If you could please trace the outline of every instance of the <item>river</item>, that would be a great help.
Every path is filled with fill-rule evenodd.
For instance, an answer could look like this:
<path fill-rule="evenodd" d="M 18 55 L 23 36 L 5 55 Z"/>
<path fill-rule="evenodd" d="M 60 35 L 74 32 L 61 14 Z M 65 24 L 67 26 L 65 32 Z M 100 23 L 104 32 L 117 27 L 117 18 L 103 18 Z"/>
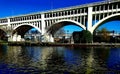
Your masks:
<path fill-rule="evenodd" d="M 120 48 L 101 47 L 49 47 L 31 46 L 13 46 L 1 45 L 0 48 L 0 74 L 42 74 L 70 74 L 72 73 L 77 74 L 94 74 L 98 73 L 100 74 L 102 73 L 109 74 L 119 73 L 120 67 Z"/>

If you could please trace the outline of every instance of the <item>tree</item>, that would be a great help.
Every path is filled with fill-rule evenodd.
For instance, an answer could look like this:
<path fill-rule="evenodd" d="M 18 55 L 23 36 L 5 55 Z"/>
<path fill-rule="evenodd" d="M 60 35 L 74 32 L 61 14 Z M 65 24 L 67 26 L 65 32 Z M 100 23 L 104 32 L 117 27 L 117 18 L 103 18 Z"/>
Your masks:
<path fill-rule="evenodd" d="M 90 31 L 86 30 L 82 30 L 81 33 L 82 37 L 81 38 L 81 42 L 84 43 L 91 43 L 93 41 L 93 37 Z"/>
<path fill-rule="evenodd" d="M 75 43 L 91 43 L 93 41 L 93 37 L 91 33 L 92 32 L 90 32 L 87 30 L 83 30 L 81 31 L 77 31 L 73 32 L 72 36 L 73 35 L 74 44 Z"/>
<path fill-rule="evenodd" d="M 57 37 L 62 36 L 65 34 L 65 30 L 63 28 L 59 30 L 55 33 L 55 35 L 53 36 Z"/>
<path fill-rule="evenodd" d="M 81 31 L 74 31 L 72 35 L 73 37 L 74 43 L 81 43 L 81 38 L 82 34 L 81 36 Z"/>
<path fill-rule="evenodd" d="M 101 32 L 102 34 L 103 41 L 108 42 L 110 40 L 109 33 L 109 32 L 106 28 L 102 28 Z"/>
<path fill-rule="evenodd" d="M 102 41 L 107 42 L 110 40 L 109 31 L 105 28 L 103 28 L 100 30 L 99 30 L 98 34 L 99 33 L 102 40 Z"/>

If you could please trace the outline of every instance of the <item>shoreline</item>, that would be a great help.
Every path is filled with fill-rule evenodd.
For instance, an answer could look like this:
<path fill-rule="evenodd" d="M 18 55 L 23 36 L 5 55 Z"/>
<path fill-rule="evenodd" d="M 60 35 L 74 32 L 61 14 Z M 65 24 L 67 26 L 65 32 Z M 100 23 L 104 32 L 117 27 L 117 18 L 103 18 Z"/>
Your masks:
<path fill-rule="evenodd" d="M 2 44 L 6 44 L 10 46 L 75 46 L 88 47 L 100 47 L 98 46 L 102 47 L 100 46 L 105 47 L 103 46 L 110 47 L 120 47 L 120 43 L 77 43 L 73 44 L 69 43 L 48 43 L 34 42 L 0 42 Z"/>

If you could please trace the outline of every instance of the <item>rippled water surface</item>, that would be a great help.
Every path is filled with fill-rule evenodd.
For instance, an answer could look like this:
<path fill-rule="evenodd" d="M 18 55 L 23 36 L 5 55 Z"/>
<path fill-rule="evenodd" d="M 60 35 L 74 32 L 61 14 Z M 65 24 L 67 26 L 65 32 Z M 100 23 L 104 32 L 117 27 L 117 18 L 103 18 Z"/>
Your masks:
<path fill-rule="evenodd" d="M 112 74 L 116 73 L 120 73 L 119 71 L 120 69 L 120 48 L 116 48 L 96 47 L 89 47 L 84 48 L 78 47 L 43 47 L 25 46 L 6 46 L 1 45 L 0 48 L 0 74 L 42 74 L 69 74 L 73 73 L 82 74 L 87 74 L 106 73 Z"/>

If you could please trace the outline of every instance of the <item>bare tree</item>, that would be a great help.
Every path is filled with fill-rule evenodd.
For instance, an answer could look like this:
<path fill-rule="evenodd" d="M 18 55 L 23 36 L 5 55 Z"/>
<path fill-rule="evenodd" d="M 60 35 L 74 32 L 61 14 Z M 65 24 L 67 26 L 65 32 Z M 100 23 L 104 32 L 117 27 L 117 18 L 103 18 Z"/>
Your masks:
<path fill-rule="evenodd" d="M 64 36 L 65 34 L 65 32 L 64 28 L 62 28 L 56 32 L 54 36 L 57 37 Z"/>

